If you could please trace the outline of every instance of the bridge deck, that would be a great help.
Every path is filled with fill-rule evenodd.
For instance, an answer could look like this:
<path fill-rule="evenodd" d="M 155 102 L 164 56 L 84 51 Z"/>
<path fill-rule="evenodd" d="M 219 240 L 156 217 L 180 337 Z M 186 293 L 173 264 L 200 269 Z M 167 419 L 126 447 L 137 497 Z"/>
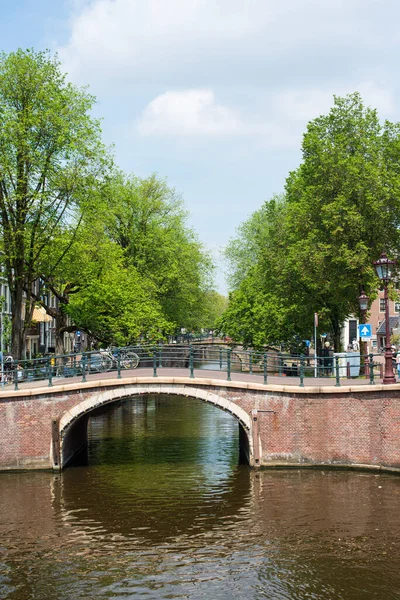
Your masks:
<path fill-rule="evenodd" d="M 312 393 L 333 391 L 342 392 L 351 390 L 355 387 L 360 391 L 371 391 L 379 389 L 398 389 L 400 384 L 382 386 L 382 379 L 375 378 L 375 385 L 371 385 L 365 378 L 341 379 L 341 387 L 336 386 L 335 378 L 317 378 L 307 377 L 304 381 L 304 387 L 300 387 L 300 377 L 268 376 L 267 383 L 264 384 L 262 374 L 236 373 L 231 373 L 231 381 L 227 381 L 227 375 L 225 371 L 198 369 L 194 369 L 194 379 L 189 379 L 189 373 L 187 369 L 177 368 L 157 368 L 157 377 L 153 377 L 153 368 L 139 368 L 121 371 L 121 379 L 126 380 L 134 378 L 144 378 L 155 383 L 160 379 L 173 378 L 184 380 L 186 384 L 198 382 L 202 380 L 213 381 L 218 385 L 225 385 L 235 387 L 241 384 L 259 389 L 282 391 L 295 388 L 297 393 L 308 392 Z M 0 398 L 9 396 L 22 395 L 29 390 L 36 391 L 45 389 L 49 392 L 62 388 L 67 389 L 71 384 L 75 389 L 80 382 L 85 387 L 90 387 L 91 382 L 107 381 L 111 379 L 115 381 L 117 377 L 116 371 L 88 374 L 86 383 L 82 383 L 82 376 L 72 377 L 53 377 L 53 386 L 49 387 L 46 380 L 23 382 L 18 383 L 18 391 L 14 391 L 14 384 L 9 383 L 0 388 Z"/>

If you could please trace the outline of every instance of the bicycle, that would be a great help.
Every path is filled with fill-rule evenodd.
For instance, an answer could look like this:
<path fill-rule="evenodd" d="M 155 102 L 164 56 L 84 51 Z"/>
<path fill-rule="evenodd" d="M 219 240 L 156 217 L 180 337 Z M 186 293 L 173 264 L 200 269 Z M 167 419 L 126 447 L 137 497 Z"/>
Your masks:
<path fill-rule="evenodd" d="M 118 367 L 118 353 L 112 352 L 111 347 L 104 350 L 101 350 L 97 353 L 92 354 L 87 357 L 86 368 L 88 371 L 97 372 L 106 372 Z M 140 361 L 139 356 L 134 352 L 130 350 L 120 350 L 119 355 L 120 369 L 133 369 L 137 367 Z"/>

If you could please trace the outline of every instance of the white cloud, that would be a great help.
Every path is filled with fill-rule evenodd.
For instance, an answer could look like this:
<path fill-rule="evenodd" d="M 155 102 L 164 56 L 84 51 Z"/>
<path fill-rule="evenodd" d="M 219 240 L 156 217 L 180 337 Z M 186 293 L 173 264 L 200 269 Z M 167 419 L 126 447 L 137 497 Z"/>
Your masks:
<path fill-rule="evenodd" d="M 299 121 L 304 124 L 322 114 L 327 114 L 333 103 L 333 96 L 344 96 L 356 91 L 360 93 L 366 106 L 377 108 L 380 114 L 386 117 L 390 116 L 395 110 L 395 102 L 392 93 L 389 89 L 377 86 L 371 82 L 354 82 L 344 87 L 343 84 L 325 89 L 318 88 L 312 89 L 307 89 L 287 90 L 278 94 L 275 99 L 274 103 L 277 111 L 283 118 L 288 118 L 292 121 Z"/>
<path fill-rule="evenodd" d="M 334 55 L 337 64 L 348 72 L 357 56 L 371 63 L 379 51 L 386 51 L 387 41 L 382 31 L 375 31 L 374 24 L 384 19 L 388 37 L 392 23 L 385 18 L 389 8 L 384 13 L 376 0 L 302 0 L 191 0 L 79 0 L 71 18 L 71 33 L 68 43 L 58 51 L 72 78 L 83 82 L 106 79 L 152 82 L 156 78 L 172 81 L 176 85 L 187 85 L 186 78 L 194 75 L 201 76 L 207 87 L 216 76 L 219 80 L 238 76 L 247 77 L 254 82 L 277 69 L 283 75 L 295 69 L 298 61 L 307 60 L 310 74 L 318 68 L 328 70 L 324 61 Z"/>
<path fill-rule="evenodd" d="M 379 113 L 387 118 L 395 109 L 394 99 L 390 91 L 375 86 L 371 83 L 360 83 L 355 88 L 329 89 L 291 89 L 265 97 L 264 103 L 264 115 L 253 116 L 243 111 L 217 103 L 214 92 L 210 89 L 197 89 L 174 91 L 168 91 L 154 98 L 145 108 L 137 124 L 137 130 L 142 136 L 219 137 L 245 136 L 259 138 L 263 146 L 274 148 L 300 148 L 302 134 L 305 130 L 308 121 L 328 112 L 333 103 L 333 95 L 344 95 L 356 91 L 360 92 L 366 104 L 378 109 Z"/>
<path fill-rule="evenodd" d="M 216 136 L 237 135 L 246 132 L 238 114 L 233 110 L 216 103 L 213 91 L 208 89 L 194 89 L 179 91 L 168 91 L 156 97 L 145 109 L 138 124 L 138 130 L 141 135 L 171 135 L 194 136 Z"/>

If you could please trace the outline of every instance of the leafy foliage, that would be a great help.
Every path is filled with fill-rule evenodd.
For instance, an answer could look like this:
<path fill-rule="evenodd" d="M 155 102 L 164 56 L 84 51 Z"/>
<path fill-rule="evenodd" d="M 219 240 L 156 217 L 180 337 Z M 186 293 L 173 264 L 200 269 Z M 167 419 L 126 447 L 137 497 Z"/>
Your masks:
<path fill-rule="evenodd" d="M 22 354 L 23 332 L 20 325 L 24 290 L 29 290 L 39 274 L 38 263 L 43 252 L 51 241 L 54 229 L 64 224 L 79 223 L 77 208 L 83 209 L 87 195 L 103 166 L 104 151 L 100 139 L 100 125 L 89 113 L 95 99 L 85 91 L 67 83 L 56 58 L 52 58 L 47 52 L 19 51 L 8 55 L 2 54 L 0 58 L 0 213 L 4 258 L 12 300 L 13 318 L 12 352 L 16 357 Z"/>
<path fill-rule="evenodd" d="M 287 179 L 285 197 L 267 203 L 242 226 L 237 237 L 228 248 L 227 253 L 232 269 L 232 281 L 235 287 L 228 310 L 220 323 L 226 332 L 236 338 L 257 345 L 288 341 L 294 337 L 311 337 L 314 311 L 320 314 L 322 326 L 331 332 L 339 348 L 340 328 L 344 320 L 358 310 L 358 297 L 362 288 L 372 297 L 378 286 L 372 264 L 384 249 L 394 257 L 398 254 L 400 235 L 400 125 L 386 122 L 382 125 L 375 110 L 364 107 L 360 95 L 356 93 L 343 98 L 334 97 L 334 105 L 328 115 L 320 117 L 309 123 L 303 139 L 303 162 Z M 257 335 L 257 327 L 262 327 L 262 334 Z"/>

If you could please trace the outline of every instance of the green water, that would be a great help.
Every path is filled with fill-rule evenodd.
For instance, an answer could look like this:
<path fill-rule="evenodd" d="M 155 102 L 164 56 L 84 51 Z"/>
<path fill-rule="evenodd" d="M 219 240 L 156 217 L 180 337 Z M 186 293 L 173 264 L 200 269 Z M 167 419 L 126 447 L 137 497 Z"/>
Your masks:
<path fill-rule="evenodd" d="M 212 406 L 191 399 L 156 396 L 130 399 L 92 417 L 89 428 L 88 464 L 72 467 L 55 476 L 49 473 L 12 473 L 0 475 L 0 598 L 47 600 L 156 598 L 309 600 L 400 599 L 400 477 L 380 474 L 331 471 L 254 471 L 238 464 L 238 425 L 231 416 Z"/>

